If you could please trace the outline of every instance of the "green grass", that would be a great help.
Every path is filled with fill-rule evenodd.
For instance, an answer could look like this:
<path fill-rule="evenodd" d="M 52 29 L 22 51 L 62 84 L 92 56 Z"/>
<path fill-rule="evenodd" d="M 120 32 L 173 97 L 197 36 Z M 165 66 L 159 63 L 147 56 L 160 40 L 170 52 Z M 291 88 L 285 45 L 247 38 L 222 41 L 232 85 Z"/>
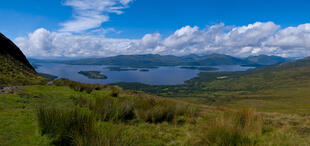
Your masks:
<path fill-rule="evenodd" d="M 123 108 L 119 108 L 115 105 L 129 102 L 133 103 L 138 102 L 143 99 L 143 103 L 152 102 L 154 107 L 157 103 L 166 101 L 166 99 L 162 99 L 145 94 L 128 91 L 120 91 L 116 98 L 114 92 L 108 88 L 98 90 L 94 90 L 90 93 L 77 91 L 63 86 L 28 86 L 18 91 L 14 94 L 0 94 L 0 122 L 2 123 L 0 127 L 0 144 L 11 145 L 48 145 L 53 142 L 62 141 L 58 139 L 62 133 L 56 127 L 56 134 L 52 132 L 47 132 L 50 127 L 45 125 L 54 125 L 50 123 L 56 123 L 63 130 L 69 131 L 65 125 L 61 124 L 71 120 L 64 117 L 73 117 L 69 116 L 75 108 L 89 109 L 88 105 L 77 102 L 79 97 L 96 101 L 97 98 L 115 99 L 114 108 L 112 108 L 111 119 L 107 120 L 99 118 L 101 113 L 95 110 L 88 109 L 96 118 L 95 127 L 96 130 L 94 135 L 89 138 L 98 140 L 94 141 L 102 142 L 102 138 L 106 138 L 112 146 L 117 143 L 120 145 L 127 144 L 131 144 L 136 145 L 138 142 L 140 145 L 145 143 L 162 145 L 168 142 L 173 143 L 183 143 L 181 136 L 185 136 L 184 131 L 180 131 L 181 127 L 186 121 L 185 114 L 178 116 L 177 120 L 183 123 L 166 122 L 156 123 L 142 121 L 136 114 L 134 110 L 135 117 L 129 119 L 120 112 L 128 110 L 125 103 Z M 76 135 L 77 139 L 71 139 L 75 143 L 89 143 L 89 141 L 82 141 L 84 136 Z M 177 101 L 167 100 L 170 104 L 177 104 L 186 105 Z M 152 110 L 154 115 L 158 112 L 162 112 L 162 110 Z M 147 109 L 149 108 L 141 104 L 141 109 Z M 82 122 L 78 118 L 74 118 L 75 122 Z M 100 104 L 102 100 L 96 107 L 105 106 Z M 177 114 L 173 110 L 171 114 Z M 128 119 L 126 120 L 115 120 L 117 119 Z M 113 128 L 104 127 L 108 125 Z M 131 105 L 136 108 L 138 105 Z M 164 130 L 169 133 L 163 133 Z M 47 108 L 42 110 L 42 107 Z M 167 106 L 165 103 L 163 106 Z M 39 120 L 37 116 L 39 114 Z M 162 120 L 168 120 L 164 118 Z M 40 119 L 46 119 L 41 121 Z M 38 108 L 40 112 L 38 113 Z"/>
<path fill-rule="evenodd" d="M 204 145 L 225 144 L 238 145 L 242 144 L 251 145 L 273 145 L 282 144 L 295 145 L 296 141 L 301 144 L 306 144 L 309 142 L 310 126 L 310 117 L 306 114 L 276 114 L 255 112 L 254 110 L 222 108 L 217 108 L 213 106 L 207 106 L 203 104 L 195 98 L 191 99 L 192 104 L 173 99 L 164 99 L 150 95 L 133 91 L 126 91 L 117 89 L 117 96 L 114 95 L 115 91 L 108 87 L 103 88 L 99 90 L 92 90 L 89 94 L 85 91 L 80 92 L 65 86 L 28 86 L 18 91 L 14 94 L 0 94 L 0 101 L 0 145 L 47 145 L 54 144 L 93 145 Z M 106 114 L 104 119 L 101 115 Z M 129 112 L 131 116 L 126 116 Z M 109 109 L 105 107 L 113 107 Z M 170 116 L 173 115 L 172 120 Z"/>

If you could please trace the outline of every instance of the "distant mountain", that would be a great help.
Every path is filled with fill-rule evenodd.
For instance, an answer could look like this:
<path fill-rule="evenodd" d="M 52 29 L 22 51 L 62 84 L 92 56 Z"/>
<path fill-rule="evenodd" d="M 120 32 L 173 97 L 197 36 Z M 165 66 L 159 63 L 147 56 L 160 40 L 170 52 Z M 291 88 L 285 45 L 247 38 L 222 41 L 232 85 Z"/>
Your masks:
<path fill-rule="evenodd" d="M 282 63 L 290 60 L 282 57 L 276 56 L 258 55 L 260 56 L 250 56 L 245 59 L 248 61 L 256 64 L 263 65 L 270 65 Z"/>
<path fill-rule="evenodd" d="M 28 61 L 25 56 L 22 52 L 15 44 L 2 34 L 0 32 L 0 86 L 15 85 L 35 84 L 43 81 L 46 80 L 46 79 L 37 74 L 33 67 L 31 65 Z"/>
<path fill-rule="evenodd" d="M 61 63 L 76 65 L 117 65 L 121 66 L 140 67 L 146 67 L 169 66 L 206 66 L 227 65 L 252 65 L 257 63 L 253 62 L 252 62 L 246 59 L 243 59 L 221 54 L 212 54 L 203 56 L 199 56 L 194 54 L 180 57 L 171 55 L 169 55 L 145 54 L 147 55 L 121 55 L 112 57 L 100 58 L 92 58 L 76 60 L 66 61 L 61 61 Z M 269 63 L 272 64 L 274 63 Z"/>
<path fill-rule="evenodd" d="M 141 67 L 146 67 L 165 66 L 175 66 L 183 63 L 182 59 L 178 57 L 169 55 L 163 56 L 159 55 L 148 54 L 144 55 L 121 55 L 112 57 L 100 58 L 93 58 L 77 60 L 67 61 L 63 61 L 63 63 L 77 65 L 117 65 L 122 66 Z"/>
<path fill-rule="evenodd" d="M 219 54 L 210 54 L 212 55 L 207 55 L 197 59 L 193 62 L 197 64 L 198 65 L 208 65 L 212 66 L 219 65 L 243 65 L 252 64 L 252 62 L 238 58 L 227 55 Z"/>

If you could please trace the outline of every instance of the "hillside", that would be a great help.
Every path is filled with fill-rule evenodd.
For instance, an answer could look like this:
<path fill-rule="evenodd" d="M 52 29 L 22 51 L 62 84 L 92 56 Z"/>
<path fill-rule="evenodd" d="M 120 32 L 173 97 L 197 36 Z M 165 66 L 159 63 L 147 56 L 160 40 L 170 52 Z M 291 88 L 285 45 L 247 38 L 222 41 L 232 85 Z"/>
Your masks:
<path fill-rule="evenodd" d="M 293 145 L 297 142 L 306 145 L 309 141 L 308 129 L 309 115 L 293 115 L 262 113 L 257 112 L 251 109 L 243 109 L 239 110 L 222 107 L 213 107 L 200 104 L 192 104 L 174 99 L 167 99 L 135 91 L 127 91 L 111 86 L 84 84 L 63 79 L 54 82 L 54 85 L 46 86 L 28 86 L 18 90 L 14 93 L 10 94 L 0 94 L 0 119 L 1 123 L 0 128 L 0 145 L 27 145 L 31 146 L 52 145 L 56 145 L 60 146 L 67 145 L 79 146 L 98 145 L 114 146 L 117 145 L 177 145 Z"/>
<path fill-rule="evenodd" d="M 0 32 L 0 87 L 2 86 L 15 85 L 36 84 L 41 83 L 46 81 L 46 79 L 38 75 L 35 71 L 19 48 L 11 41 L 2 34 Z"/>
<path fill-rule="evenodd" d="M 78 60 L 62 61 L 55 61 L 55 63 L 62 63 L 76 65 L 116 65 L 120 66 L 139 67 L 147 67 L 170 66 L 206 66 L 229 65 L 269 65 L 279 63 L 279 61 L 274 59 L 278 59 L 281 57 L 269 56 L 260 57 L 260 59 L 248 58 L 244 59 L 222 54 L 212 54 L 200 56 L 193 54 L 185 56 L 177 57 L 179 56 L 167 55 L 147 54 L 145 55 L 121 55 L 112 57 L 100 58 L 91 58 Z"/>

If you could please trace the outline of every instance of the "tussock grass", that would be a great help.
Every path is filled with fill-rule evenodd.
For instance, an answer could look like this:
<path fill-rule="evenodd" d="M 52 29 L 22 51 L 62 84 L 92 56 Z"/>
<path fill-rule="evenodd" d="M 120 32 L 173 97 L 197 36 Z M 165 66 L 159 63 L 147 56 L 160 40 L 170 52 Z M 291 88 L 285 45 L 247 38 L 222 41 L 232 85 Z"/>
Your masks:
<path fill-rule="evenodd" d="M 177 122 L 177 117 L 183 116 L 187 119 L 198 116 L 198 109 L 194 107 L 184 104 L 178 103 L 174 101 L 158 98 L 145 98 L 125 97 L 121 97 L 117 98 L 108 96 L 108 97 L 103 96 L 103 97 L 88 98 L 86 97 L 79 97 L 75 99 L 77 105 L 83 107 L 87 107 L 96 113 L 101 120 L 106 121 L 123 122 L 136 119 L 142 121 L 151 123 L 172 122 Z"/>
<path fill-rule="evenodd" d="M 201 131 L 202 135 L 200 135 L 201 141 L 198 143 L 209 145 L 256 145 L 258 141 L 258 137 L 262 134 L 263 124 L 263 120 L 261 116 L 253 110 L 249 109 L 245 109 L 238 111 L 224 111 L 223 113 L 219 113 L 216 117 L 211 120 L 208 120 L 204 126 L 203 124 Z"/>
<path fill-rule="evenodd" d="M 111 123 L 107 123 L 103 124 L 99 124 L 96 129 L 96 134 L 90 137 L 78 137 L 74 139 L 74 145 L 79 146 L 124 146 L 124 145 L 128 146 L 132 146 L 141 145 L 142 143 L 141 138 L 137 137 L 137 135 L 130 133 L 128 133 L 126 128 L 122 125 L 114 125 Z"/>
<path fill-rule="evenodd" d="M 95 122 L 95 118 L 94 116 L 89 110 L 85 109 L 78 108 L 72 109 L 60 109 L 40 107 L 37 111 L 37 115 L 40 129 L 41 129 L 41 134 L 43 135 L 47 135 L 53 139 L 53 144 L 58 145 L 65 145 L 63 146 L 72 145 L 74 140 L 74 139 L 82 137 L 88 137 L 92 136 L 94 132 Z"/>

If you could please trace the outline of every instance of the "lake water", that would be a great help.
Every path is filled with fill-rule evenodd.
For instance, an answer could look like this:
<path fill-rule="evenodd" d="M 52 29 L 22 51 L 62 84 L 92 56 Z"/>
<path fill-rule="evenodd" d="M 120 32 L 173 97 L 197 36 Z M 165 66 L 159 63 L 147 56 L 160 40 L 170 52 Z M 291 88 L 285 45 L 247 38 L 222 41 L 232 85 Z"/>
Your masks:
<path fill-rule="evenodd" d="M 60 78 L 66 78 L 75 81 L 86 83 L 95 83 L 106 84 L 120 82 L 137 82 L 154 85 L 170 85 L 183 84 L 185 81 L 197 76 L 199 72 L 208 72 L 208 71 L 190 70 L 192 69 L 182 69 L 179 67 L 161 67 L 152 69 L 148 69 L 150 72 L 142 72 L 138 70 L 136 71 L 111 71 L 107 69 L 105 65 L 72 65 L 49 63 L 40 63 L 38 68 L 36 70 L 41 73 L 45 73 L 58 76 Z M 102 74 L 106 75 L 109 79 L 92 79 L 77 73 L 80 71 L 101 71 Z M 214 66 L 219 69 L 215 72 L 238 71 L 244 71 L 249 69 L 252 67 L 244 67 L 237 65 L 231 65 L 227 66 Z M 210 72 L 214 72 L 214 71 L 209 71 Z"/>

